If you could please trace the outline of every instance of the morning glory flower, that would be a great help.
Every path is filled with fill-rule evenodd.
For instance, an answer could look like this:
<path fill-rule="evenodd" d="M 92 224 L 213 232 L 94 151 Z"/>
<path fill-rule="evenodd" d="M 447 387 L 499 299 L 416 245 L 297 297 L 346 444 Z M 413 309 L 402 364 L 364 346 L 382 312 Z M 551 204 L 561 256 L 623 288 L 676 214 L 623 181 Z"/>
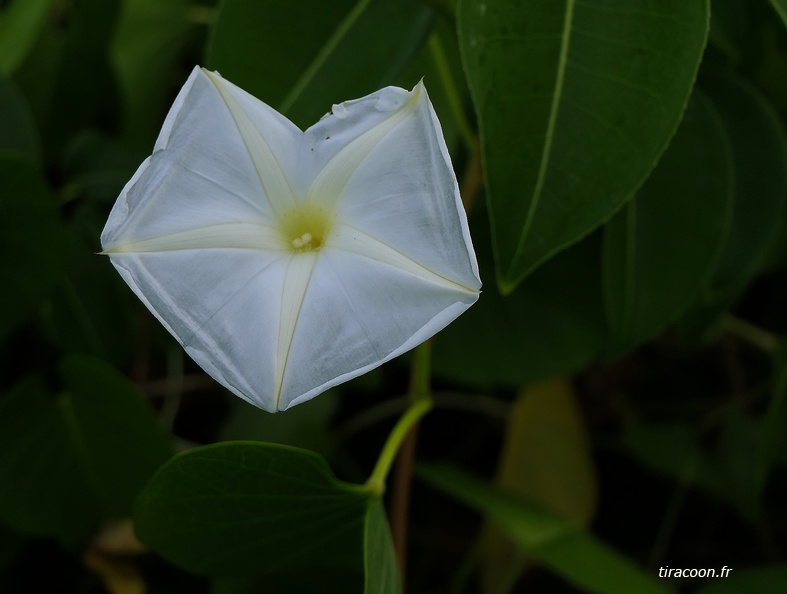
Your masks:
<path fill-rule="evenodd" d="M 333 106 L 332 112 L 304 132 L 279 113 L 215 73 L 195 67 L 171 108 L 151 155 L 125 186 L 110 214 L 101 237 L 103 251 L 135 293 L 205 371 L 238 396 L 268 411 L 284 410 L 378 366 L 425 341 L 446 326 L 477 300 L 481 283 L 458 188 L 437 117 L 421 82 L 411 92 L 390 86 L 368 96 Z"/>

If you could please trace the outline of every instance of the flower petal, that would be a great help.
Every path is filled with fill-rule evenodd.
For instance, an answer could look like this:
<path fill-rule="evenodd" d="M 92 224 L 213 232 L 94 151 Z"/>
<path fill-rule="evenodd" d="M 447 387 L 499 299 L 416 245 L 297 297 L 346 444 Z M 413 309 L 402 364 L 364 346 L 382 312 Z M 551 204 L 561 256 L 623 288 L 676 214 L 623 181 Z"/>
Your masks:
<path fill-rule="evenodd" d="M 270 412 L 275 412 L 275 385 L 279 330 L 285 282 L 290 258 L 276 252 L 244 249 L 191 249 L 161 252 L 109 254 L 113 264 L 135 293 L 175 338 L 182 344 L 189 355 L 215 379 L 240 397 Z"/>
<path fill-rule="evenodd" d="M 371 257 L 328 247 L 320 252 L 311 275 L 309 289 L 300 308 L 299 321 L 293 337 L 279 405 L 280 410 L 306 401 L 329 388 L 362 374 L 407 351 L 434 335 L 478 300 L 478 293 L 460 288 L 449 288 L 441 280 L 429 280 L 421 274 L 404 271 L 400 268 Z"/>
<path fill-rule="evenodd" d="M 410 92 L 390 87 L 360 100 L 345 102 L 304 134 L 273 110 L 215 74 L 195 69 L 171 109 L 152 155 L 140 167 L 115 204 L 101 238 L 104 251 L 135 293 L 206 371 L 238 396 L 268 411 L 283 410 L 377 366 L 426 340 L 464 311 L 479 297 L 480 281 L 458 189 L 437 120 L 422 84 Z"/>
<path fill-rule="evenodd" d="M 286 174 L 278 164 L 280 160 L 291 160 L 286 147 L 298 146 L 302 133 L 294 125 L 274 111 L 219 77 L 212 79 L 201 69 L 195 68 L 177 98 L 167 117 L 152 156 L 146 159 L 124 189 L 112 210 L 101 237 L 102 246 L 106 252 L 119 244 L 127 244 L 180 232 L 229 223 L 253 223 L 275 225 L 274 203 L 266 196 L 267 185 L 273 183 L 277 192 Z M 242 119 L 228 107 L 227 95 L 234 108 L 252 103 L 246 118 L 254 122 L 254 128 L 240 132 L 236 118 Z M 280 147 L 285 154 L 272 158 L 262 150 L 251 154 L 246 145 Z M 272 180 L 263 188 L 261 177 Z M 246 137 L 259 136 L 254 143 Z M 258 171 L 260 167 L 267 167 L 265 172 Z"/>
<path fill-rule="evenodd" d="M 281 308 L 276 354 L 276 371 L 274 379 L 274 387 L 271 391 L 273 396 L 274 410 L 280 409 L 285 375 L 290 361 L 293 339 L 300 320 L 300 314 L 317 258 L 317 254 L 313 252 L 307 252 L 290 258 L 282 287 Z M 296 369 L 293 373 L 301 373 L 301 369 Z M 312 329 L 306 328 L 306 333 Z"/>
<path fill-rule="evenodd" d="M 305 135 L 323 134 L 345 145 L 332 153 L 326 148 L 321 149 L 325 162 L 312 187 L 310 194 L 335 201 L 335 217 L 344 224 L 363 231 L 428 269 L 469 289 L 478 291 L 481 286 L 477 264 L 456 180 L 439 124 L 424 87 L 420 82 L 411 92 L 389 87 L 362 99 L 344 103 L 342 117 L 328 116 Z"/>

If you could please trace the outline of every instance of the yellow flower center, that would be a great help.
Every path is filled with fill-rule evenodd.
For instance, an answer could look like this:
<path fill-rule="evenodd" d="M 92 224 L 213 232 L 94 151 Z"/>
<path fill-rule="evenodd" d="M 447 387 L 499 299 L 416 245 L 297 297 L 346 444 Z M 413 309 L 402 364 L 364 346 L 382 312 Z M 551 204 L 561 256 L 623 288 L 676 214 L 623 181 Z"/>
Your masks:
<path fill-rule="evenodd" d="M 317 251 L 323 246 L 332 225 L 332 216 L 319 206 L 311 204 L 305 204 L 285 213 L 280 220 L 283 236 L 287 249 L 296 252 Z"/>

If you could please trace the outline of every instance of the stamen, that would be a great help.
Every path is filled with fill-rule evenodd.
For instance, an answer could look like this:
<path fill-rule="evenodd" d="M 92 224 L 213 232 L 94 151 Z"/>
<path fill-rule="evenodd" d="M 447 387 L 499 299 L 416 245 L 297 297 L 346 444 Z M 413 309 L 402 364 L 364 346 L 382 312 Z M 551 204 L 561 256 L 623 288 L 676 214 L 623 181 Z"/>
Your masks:
<path fill-rule="evenodd" d="M 292 244 L 296 249 L 300 249 L 311 244 L 312 238 L 311 233 L 306 232 L 299 237 L 292 240 Z"/>

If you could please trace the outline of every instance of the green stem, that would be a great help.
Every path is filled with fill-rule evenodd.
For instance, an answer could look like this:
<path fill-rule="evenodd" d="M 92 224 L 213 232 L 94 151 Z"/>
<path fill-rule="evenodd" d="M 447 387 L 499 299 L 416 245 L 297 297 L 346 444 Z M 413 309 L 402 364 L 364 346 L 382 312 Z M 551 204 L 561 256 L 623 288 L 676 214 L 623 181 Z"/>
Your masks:
<path fill-rule="evenodd" d="M 452 114 L 465 147 L 468 153 L 472 153 L 475 146 L 475 135 L 463 109 L 461 100 L 444 50 L 438 34 L 434 32 L 429 36 L 428 46 L 446 96 Z"/>
<path fill-rule="evenodd" d="M 385 481 L 402 443 L 410 430 L 433 406 L 431 399 L 427 397 L 414 402 L 399 420 L 390 434 L 384 446 L 373 471 L 366 484 L 373 493 L 382 496 L 385 490 Z"/>
<path fill-rule="evenodd" d="M 416 348 L 414 354 L 412 384 L 409 397 L 411 404 L 393 428 L 379 456 L 373 471 L 366 484 L 373 493 L 381 496 L 385 491 L 385 482 L 394 461 L 405 439 L 412 429 L 418 422 L 434 405 L 429 392 L 430 380 L 430 345 L 428 341 Z"/>
<path fill-rule="evenodd" d="M 757 347 L 766 352 L 774 352 L 778 346 L 779 340 L 776 336 L 746 321 L 728 314 L 723 318 L 721 326 L 723 330 Z"/>

